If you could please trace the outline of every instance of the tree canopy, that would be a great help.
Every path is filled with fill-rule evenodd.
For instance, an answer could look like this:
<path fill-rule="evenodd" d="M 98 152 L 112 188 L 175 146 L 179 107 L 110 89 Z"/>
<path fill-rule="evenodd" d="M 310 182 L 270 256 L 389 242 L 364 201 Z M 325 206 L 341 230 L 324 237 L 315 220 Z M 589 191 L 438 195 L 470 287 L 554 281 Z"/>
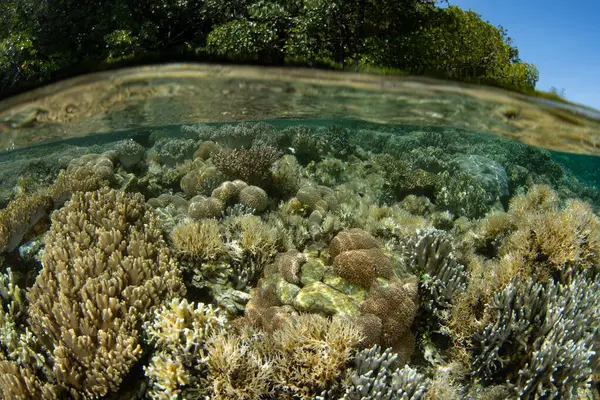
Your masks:
<path fill-rule="evenodd" d="M 87 71 L 103 65 L 131 60 L 143 60 L 149 56 L 211 60 L 227 60 L 277 65 L 302 65 L 352 69 L 381 68 L 499 86 L 521 91 L 533 90 L 538 78 L 537 68 L 519 59 L 518 51 L 502 28 L 483 21 L 479 15 L 455 6 L 439 7 L 430 0 L 103 0 L 4 0 L 0 6 L 5 23 L 0 26 L 0 94 L 28 84 L 41 84 L 72 70 Z"/>

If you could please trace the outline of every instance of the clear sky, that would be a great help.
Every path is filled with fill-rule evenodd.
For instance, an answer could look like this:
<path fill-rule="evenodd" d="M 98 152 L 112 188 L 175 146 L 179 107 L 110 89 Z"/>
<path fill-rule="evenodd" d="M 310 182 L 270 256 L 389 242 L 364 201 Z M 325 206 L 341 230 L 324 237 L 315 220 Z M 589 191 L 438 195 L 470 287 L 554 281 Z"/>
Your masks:
<path fill-rule="evenodd" d="M 600 110 L 600 1 L 594 0 L 450 0 L 450 4 L 479 13 L 483 19 L 495 25 L 501 25 L 508 30 L 508 34 L 518 49 L 522 60 L 536 65 L 541 75 L 536 88 L 542 90 L 548 90 L 553 86 L 560 90 L 564 88 L 567 100 L 590 106 Z"/>

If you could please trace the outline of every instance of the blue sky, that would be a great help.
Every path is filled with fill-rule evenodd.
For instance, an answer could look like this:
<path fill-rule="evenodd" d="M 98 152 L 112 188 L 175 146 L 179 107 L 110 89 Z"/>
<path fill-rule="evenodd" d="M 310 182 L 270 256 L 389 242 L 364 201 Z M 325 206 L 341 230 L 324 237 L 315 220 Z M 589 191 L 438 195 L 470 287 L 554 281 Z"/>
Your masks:
<path fill-rule="evenodd" d="M 559 89 L 565 89 L 566 98 L 571 101 L 587 105 L 600 110 L 600 1 L 594 0 L 477 0 L 450 0 L 450 4 L 459 6 L 464 9 L 470 9 L 482 15 L 483 19 L 495 25 L 501 25 L 508 30 L 508 34 L 519 50 L 521 59 L 536 65 L 540 74 L 537 89 L 548 90 L 553 86 Z"/>

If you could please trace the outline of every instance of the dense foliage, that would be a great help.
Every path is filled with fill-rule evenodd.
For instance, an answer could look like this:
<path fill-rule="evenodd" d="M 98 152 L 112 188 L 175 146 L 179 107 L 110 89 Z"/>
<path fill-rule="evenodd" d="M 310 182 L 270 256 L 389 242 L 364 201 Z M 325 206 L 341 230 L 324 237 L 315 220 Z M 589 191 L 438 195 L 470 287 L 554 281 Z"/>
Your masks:
<path fill-rule="evenodd" d="M 482 20 L 478 14 L 454 6 L 438 8 L 432 0 L 106 0 L 4 0 L 0 6 L 4 22 L 0 27 L 0 91 L 4 93 L 26 83 L 43 83 L 65 72 L 86 71 L 103 65 L 130 60 L 144 61 L 159 55 L 160 59 L 187 58 L 242 61 L 273 64 L 314 65 L 354 69 L 382 68 L 500 86 L 522 91 L 532 90 L 539 76 L 533 65 L 522 62 L 505 31 Z"/>

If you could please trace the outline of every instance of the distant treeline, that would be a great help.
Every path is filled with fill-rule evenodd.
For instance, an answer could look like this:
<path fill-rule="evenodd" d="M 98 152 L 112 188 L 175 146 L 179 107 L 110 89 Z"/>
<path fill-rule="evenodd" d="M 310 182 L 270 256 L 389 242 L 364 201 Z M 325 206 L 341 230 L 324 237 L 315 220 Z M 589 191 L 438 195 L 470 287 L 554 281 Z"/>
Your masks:
<path fill-rule="evenodd" d="M 521 61 L 505 30 L 483 21 L 478 14 L 454 6 L 440 7 L 431 0 L 136 0 L 3 0 L 0 5 L 0 14 L 5 22 L 0 25 L 0 93 L 6 94 L 20 88 L 38 84 L 76 73 L 100 69 L 108 66 L 155 60 L 200 60 L 248 62 L 275 65 L 305 65 L 364 71 L 369 70 L 424 75 L 493 85 L 526 92 L 532 92 L 539 77 L 535 66 Z"/>

